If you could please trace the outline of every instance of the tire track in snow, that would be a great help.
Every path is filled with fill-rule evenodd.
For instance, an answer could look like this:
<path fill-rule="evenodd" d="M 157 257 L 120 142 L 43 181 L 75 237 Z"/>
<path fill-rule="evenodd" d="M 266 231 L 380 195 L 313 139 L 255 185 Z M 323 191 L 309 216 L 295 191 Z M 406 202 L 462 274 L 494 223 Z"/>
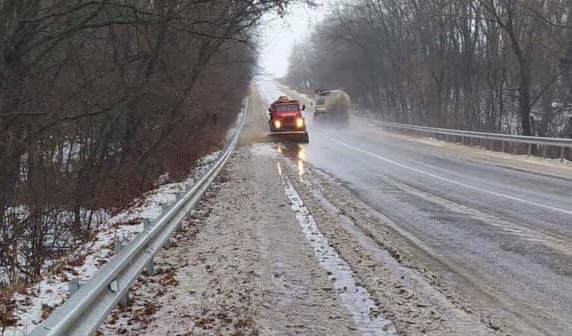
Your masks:
<path fill-rule="evenodd" d="M 376 304 L 372 297 L 363 286 L 359 285 L 353 272 L 349 265 L 329 244 L 326 238 L 319 230 L 316 221 L 305 206 L 298 193 L 289 181 L 285 179 L 284 183 L 286 195 L 307 239 L 310 243 L 319 262 L 320 266 L 324 268 L 328 273 L 342 301 L 350 313 L 360 333 L 366 336 L 390 336 L 397 335 L 395 327 L 391 321 L 384 318 L 378 314 Z M 281 171 L 280 166 L 278 166 L 279 172 Z"/>

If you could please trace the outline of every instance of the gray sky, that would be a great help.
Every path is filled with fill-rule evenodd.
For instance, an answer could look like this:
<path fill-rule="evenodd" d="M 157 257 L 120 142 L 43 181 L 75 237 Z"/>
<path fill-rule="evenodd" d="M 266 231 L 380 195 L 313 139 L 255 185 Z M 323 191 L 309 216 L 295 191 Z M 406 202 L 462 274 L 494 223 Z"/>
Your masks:
<path fill-rule="evenodd" d="M 286 16 L 282 19 L 275 14 L 267 15 L 263 22 L 263 29 L 262 33 L 263 47 L 261 54 L 261 67 L 263 71 L 278 77 L 285 76 L 288 66 L 288 57 L 295 43 L 303 41 L 310 33 L 313 27 L 325 15 L 327 4 L 333 2 L 332 0 L 321 0 L 319 8 L 310 8 L 304 5 L 298 5 L 290 7 Z"/>

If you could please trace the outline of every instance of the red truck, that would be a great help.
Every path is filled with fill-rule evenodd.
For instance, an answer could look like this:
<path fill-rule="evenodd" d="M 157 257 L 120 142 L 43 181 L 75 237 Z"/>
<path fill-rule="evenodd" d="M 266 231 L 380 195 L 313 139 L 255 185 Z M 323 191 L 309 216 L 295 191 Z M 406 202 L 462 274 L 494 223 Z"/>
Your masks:
<path fill-rule="evenodd" d="M 282 137 L 293 141 L 305 143 L 309 143 L 309 136 L 307 130 L 305 118 L 303 117 L 302 113 L 305 109 L 305 105 L 301 104 L 298 100 L 291 99 L 286 96 L 281 96 L 279 99 L 273 102 L 268 110 L 269 114 L 269 122 L 270 134 Z"/>

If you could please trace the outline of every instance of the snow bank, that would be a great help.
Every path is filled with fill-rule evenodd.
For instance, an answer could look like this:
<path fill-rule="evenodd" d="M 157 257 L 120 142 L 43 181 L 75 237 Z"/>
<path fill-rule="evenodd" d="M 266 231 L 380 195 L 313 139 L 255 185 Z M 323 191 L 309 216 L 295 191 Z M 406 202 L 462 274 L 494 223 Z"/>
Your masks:
<path fill-rule="evenodd" d="M 130 207 L 111 217 L 98 227 L 93 239 L 65 257 L 59 260 L 52 261 L 51 272 L 45 275 L 43 280 L 21 293 L 15 293 L 14 298 L 16 305 L 16 326 L 6 328 L 1 336 L 22 336 L 27 334 L 38 324 L 48 317 L 51 312 L 69 297 L 68 284 L 70 280 L 78 278 L 82 281 L 88 280 L 104 265 L 114 256 L 114 247 L 116 242 L 120 242 L 124 245 L 130 241 L 143 230 L 143 223 L 144 219 L 153 220 L 161 214 L 162 208 L 176 201 L 177 194 L 183 190 L 185 186 L 207 171 L 219 156 L 221 152 L 214 152 L 204 157 L 198 161 L 196 167 L 185 181 L 175 183 L 163 184 L 158 188 L 145 194 L 143 198 L 134 200 Z"/>

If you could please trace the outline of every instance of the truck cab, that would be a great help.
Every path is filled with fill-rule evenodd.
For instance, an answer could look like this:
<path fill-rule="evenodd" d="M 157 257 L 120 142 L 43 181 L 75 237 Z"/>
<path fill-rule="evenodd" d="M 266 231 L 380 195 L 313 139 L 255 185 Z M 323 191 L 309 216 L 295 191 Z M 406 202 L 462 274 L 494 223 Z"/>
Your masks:
<path fill-rule="evenodd" d="M 289 136 L 297 141 L 308 142 L 308 136 L 305 119 L 302 114 L 305 109 L 305 105 L 301 104 L 298 100 L 291 99 L 285 96 L 281 96 L 279 99 L 272 103 L 268 109 L 269 115 L 269 126 L 271 135 L 287 135 Z"/>

